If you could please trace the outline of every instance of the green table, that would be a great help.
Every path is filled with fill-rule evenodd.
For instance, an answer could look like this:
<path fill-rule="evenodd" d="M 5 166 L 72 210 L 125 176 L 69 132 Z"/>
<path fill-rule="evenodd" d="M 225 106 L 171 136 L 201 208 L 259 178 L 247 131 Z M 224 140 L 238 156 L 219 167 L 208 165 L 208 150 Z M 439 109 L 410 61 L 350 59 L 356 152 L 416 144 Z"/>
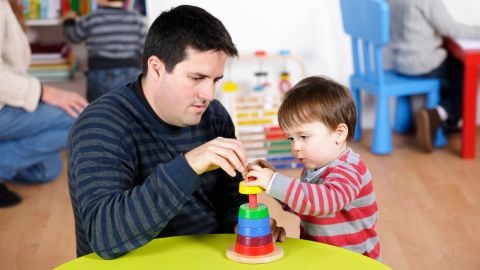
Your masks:
<path fill-rule="evenodd" d="M 68 262 L 54 269 L 60 270 L 75 269 L 86 269 L 90 270 L 101 269 L 130 269 L 232 269 L 300 269 L 304 270 L 309 269 L 321 270 L 330 269 L 349 269 L 362 270 L 391 269 L 385 265 L 367 257 L 344 249 L 324 244 L 298 239 L 288 238 L 284 243 L 275 243 L 284 249 L 284 257 L 277 261 L 265 264 L 250 265 L 237 263 L 229 260 L 226 256 L 226 249 L 236 243 L 236 234 L 212 234 L 210 235 L 182 236 L 155 239 L 148 244 L 121 257 L 111 260 L 105 260 L 92 253 Z"/>

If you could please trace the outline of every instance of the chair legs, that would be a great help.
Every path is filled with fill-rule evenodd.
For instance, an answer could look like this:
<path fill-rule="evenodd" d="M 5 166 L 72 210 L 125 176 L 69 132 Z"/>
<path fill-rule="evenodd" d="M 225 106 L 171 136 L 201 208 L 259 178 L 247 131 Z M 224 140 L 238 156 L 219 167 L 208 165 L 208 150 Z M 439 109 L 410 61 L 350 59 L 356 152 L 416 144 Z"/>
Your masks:
<path fill-rule="evenodd" d="M 390 154 L 392 151 L 392 137 L 390 125 L 389 106 L 389 97 L 377 97 L 376 106 L 376 117 L 373 137 L 372 140 L 371 151 L 376 154 L 382 155 L 386 154 Z"/>
<path fill-rule="evenodd" d="M 354 101 L 356 106 L 357 114 L 357 121 L 355 129 L 354 140 L 360 140 L 361 138 L 361 106 L 360 93 L 360 89 L 352 87 L 351 86 L 351 90 Z"/>
<path fill-rule="evenodd" d="M 412 127 L 412 118 L 413 120 L 412 108 L 409 96 L 398 96 L 396 100 L 396 107 L 394 125 L 394 130 L 398 133 L 404 134 L 410 131 Z"/>

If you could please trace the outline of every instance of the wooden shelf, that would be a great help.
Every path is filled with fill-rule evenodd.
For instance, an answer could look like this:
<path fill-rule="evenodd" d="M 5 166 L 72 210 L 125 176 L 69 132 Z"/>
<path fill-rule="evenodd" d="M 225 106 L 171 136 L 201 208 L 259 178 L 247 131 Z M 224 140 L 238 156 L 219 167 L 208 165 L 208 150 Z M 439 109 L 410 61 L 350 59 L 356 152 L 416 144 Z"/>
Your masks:
<path fill-rule="evenodd" d="M 26 23 L 27 26 L 55 26 L 60 24 L 61 20 L 57 18 L 53 18 L 55 19 L 41 19 L 27 20 Z"/>

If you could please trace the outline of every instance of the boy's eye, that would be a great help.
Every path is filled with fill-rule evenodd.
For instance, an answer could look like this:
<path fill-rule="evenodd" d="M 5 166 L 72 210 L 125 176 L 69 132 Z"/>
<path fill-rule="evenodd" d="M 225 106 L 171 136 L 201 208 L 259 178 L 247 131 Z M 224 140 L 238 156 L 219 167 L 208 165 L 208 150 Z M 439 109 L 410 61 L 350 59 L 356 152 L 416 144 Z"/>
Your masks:
<path fill-rule="evenodd" d="M 301 139 L 304 140 L 308 138 L 308 136 L 303 135 L 305 136 L 300 136 Z"/>
<path fill-rule="evenodd" d="M 287 137 L 287 140 L 292 141 L 293 141 L 293 138 L 291 137 Z"/>

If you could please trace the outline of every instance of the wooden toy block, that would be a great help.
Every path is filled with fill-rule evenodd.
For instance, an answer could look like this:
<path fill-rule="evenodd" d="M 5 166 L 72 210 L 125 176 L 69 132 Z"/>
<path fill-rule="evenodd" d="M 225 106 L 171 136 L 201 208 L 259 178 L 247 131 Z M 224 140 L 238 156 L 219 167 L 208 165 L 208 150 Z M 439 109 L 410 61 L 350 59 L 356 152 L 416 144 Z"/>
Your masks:
<path fill-rule="evenodd" d="M 256 228 L 267 227 L 267 229 L 270 225 L 270 220 L 267 216 L 266 218 L 258 219 L 252 219 L 238 218 L 238 226 L 241 227 Z"/>
<path fill-rule="evenodd" d="M 256 186 L 246 186 L 245 184 L 245 180 L 241 182 L 240 181 L 239 188 L 239 193 L 248 195 L 251 194 L 258 194 L 263 192 L 264 190 L 263 188 Z"/>
<path fill-rule="evenodd" d="M 270 228 L 269 223 L 267 227 L 249 228 L 251 227 L 242 227 L 238 226 L 237 230 L 239 235 L 254 237 L 261 237 L 266 235 L 271 234 Z"/>
<path fill-rule="evenodd" d="M 252 256 L 266 255 L 274 251 L 274 247 L 273 242 L 268 243 L 270 244 L 255 247 L 251 246 L 244 246 L 240 244 L 236 243 L 235 246 L 235 251 L 243 255 Z"/>
<path fill-rule="evenodd" d="M 269 234 L 261 237 L 255 237 L 240 235 L 237 236 L 237 243 L 246 246 L 260 246 L 265 245 L 271 242 L 272 242 L 272 236 L 273 235 Z"/>
<path fill-rule="evenodd" d="M 258 207 L 254 209 L 249 208 L 248 203 L 247 203 L 240 205 L 238 217 L 240 218 L 251 219 L 259 219 L 269 217 L 268 207 L 264 204 L 258 204 Z"/>

